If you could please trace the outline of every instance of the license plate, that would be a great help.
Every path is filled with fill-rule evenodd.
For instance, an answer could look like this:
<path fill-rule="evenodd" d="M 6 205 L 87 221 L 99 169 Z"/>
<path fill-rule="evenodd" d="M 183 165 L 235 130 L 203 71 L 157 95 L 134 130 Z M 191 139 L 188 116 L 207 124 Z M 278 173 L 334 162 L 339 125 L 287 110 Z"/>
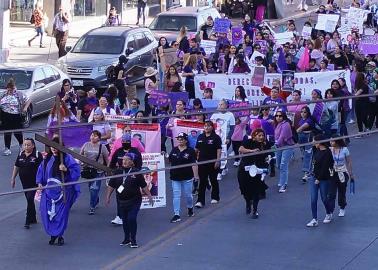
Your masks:
<path fill-rule="evenodd" d="M 72 80 L 72 85 L 75 86 L 83 86 L 83 80 Z"/>

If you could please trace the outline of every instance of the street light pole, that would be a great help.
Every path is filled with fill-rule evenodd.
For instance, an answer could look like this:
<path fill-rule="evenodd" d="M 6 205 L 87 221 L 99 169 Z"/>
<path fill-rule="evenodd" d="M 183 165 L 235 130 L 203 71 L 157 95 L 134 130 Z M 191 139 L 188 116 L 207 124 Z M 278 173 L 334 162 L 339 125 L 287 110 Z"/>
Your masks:
<path fill-rule="evenodd" d="M 7 61 L 9 56 L 9 42 L 8 38 L 9 34 L 10 18 L 10 0 L 1 0 L 0 3 L 0 63 L 3 63 Z"/>

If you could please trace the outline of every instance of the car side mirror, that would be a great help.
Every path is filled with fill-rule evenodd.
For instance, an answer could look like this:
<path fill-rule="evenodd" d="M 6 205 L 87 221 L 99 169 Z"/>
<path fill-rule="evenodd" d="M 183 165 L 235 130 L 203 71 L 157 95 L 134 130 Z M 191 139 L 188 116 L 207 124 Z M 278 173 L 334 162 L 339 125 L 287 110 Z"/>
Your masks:
<path fill-rule="evenodd" d="M 125 53 L 127 56 L 133 53 L 134 52 L 134 48 L 131 47 L 125 50 L 127 51 Z"/>
<path fill-rule="evenodd" d="M 34 90 L 41 89 L 41 88 L 45 87 L 45 83 L 41 82 L 36 82 L 34 86 Z"/>
<path fill-rule="evenodd" d="M 66 46 L 65 49 L 66 52 L 70 52 L 72 48 L 72 46 Z"/>

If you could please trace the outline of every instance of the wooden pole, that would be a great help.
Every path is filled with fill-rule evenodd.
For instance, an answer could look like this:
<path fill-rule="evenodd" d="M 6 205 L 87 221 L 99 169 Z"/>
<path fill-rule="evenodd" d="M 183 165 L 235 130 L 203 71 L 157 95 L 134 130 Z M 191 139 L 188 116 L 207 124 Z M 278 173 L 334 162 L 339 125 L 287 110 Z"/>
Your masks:
<path fill-rule="evenodd" d="M 62 117 L 60 109 L 61 108 L 60 103 L 61 103 L 61 99 L 59 95 L 56 96 L 55 105 L 55 110 L 58 122 L 58 126 L 61 126 L 62 122 Z M 61 127 L 59 127 L 58 132 L 59 145 L 62 146 L 63 146 L 62 137 L 62 132 Z M 60 164 L 64 164 L 64 159 L 63 152 L 59 151 Z M 63 202 L 66 203 L 66 196 L 65 187 L 62 186 L 63 194 Z M 61 182 L 64 183 L 65 174 L 62 170 L 61 173 Z"/>

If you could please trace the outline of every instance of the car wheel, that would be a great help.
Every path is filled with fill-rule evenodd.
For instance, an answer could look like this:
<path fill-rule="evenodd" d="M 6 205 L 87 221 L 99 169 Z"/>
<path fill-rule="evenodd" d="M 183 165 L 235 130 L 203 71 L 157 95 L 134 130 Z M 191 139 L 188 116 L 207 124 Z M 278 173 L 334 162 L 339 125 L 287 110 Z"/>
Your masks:
<path fill-rule="evenodd" d="M 23 124 L 23 128 L 29 128 L 31 124 L 32 120 L 32 109 L 29 107 L 26 113 L 25 120 Z"/>

